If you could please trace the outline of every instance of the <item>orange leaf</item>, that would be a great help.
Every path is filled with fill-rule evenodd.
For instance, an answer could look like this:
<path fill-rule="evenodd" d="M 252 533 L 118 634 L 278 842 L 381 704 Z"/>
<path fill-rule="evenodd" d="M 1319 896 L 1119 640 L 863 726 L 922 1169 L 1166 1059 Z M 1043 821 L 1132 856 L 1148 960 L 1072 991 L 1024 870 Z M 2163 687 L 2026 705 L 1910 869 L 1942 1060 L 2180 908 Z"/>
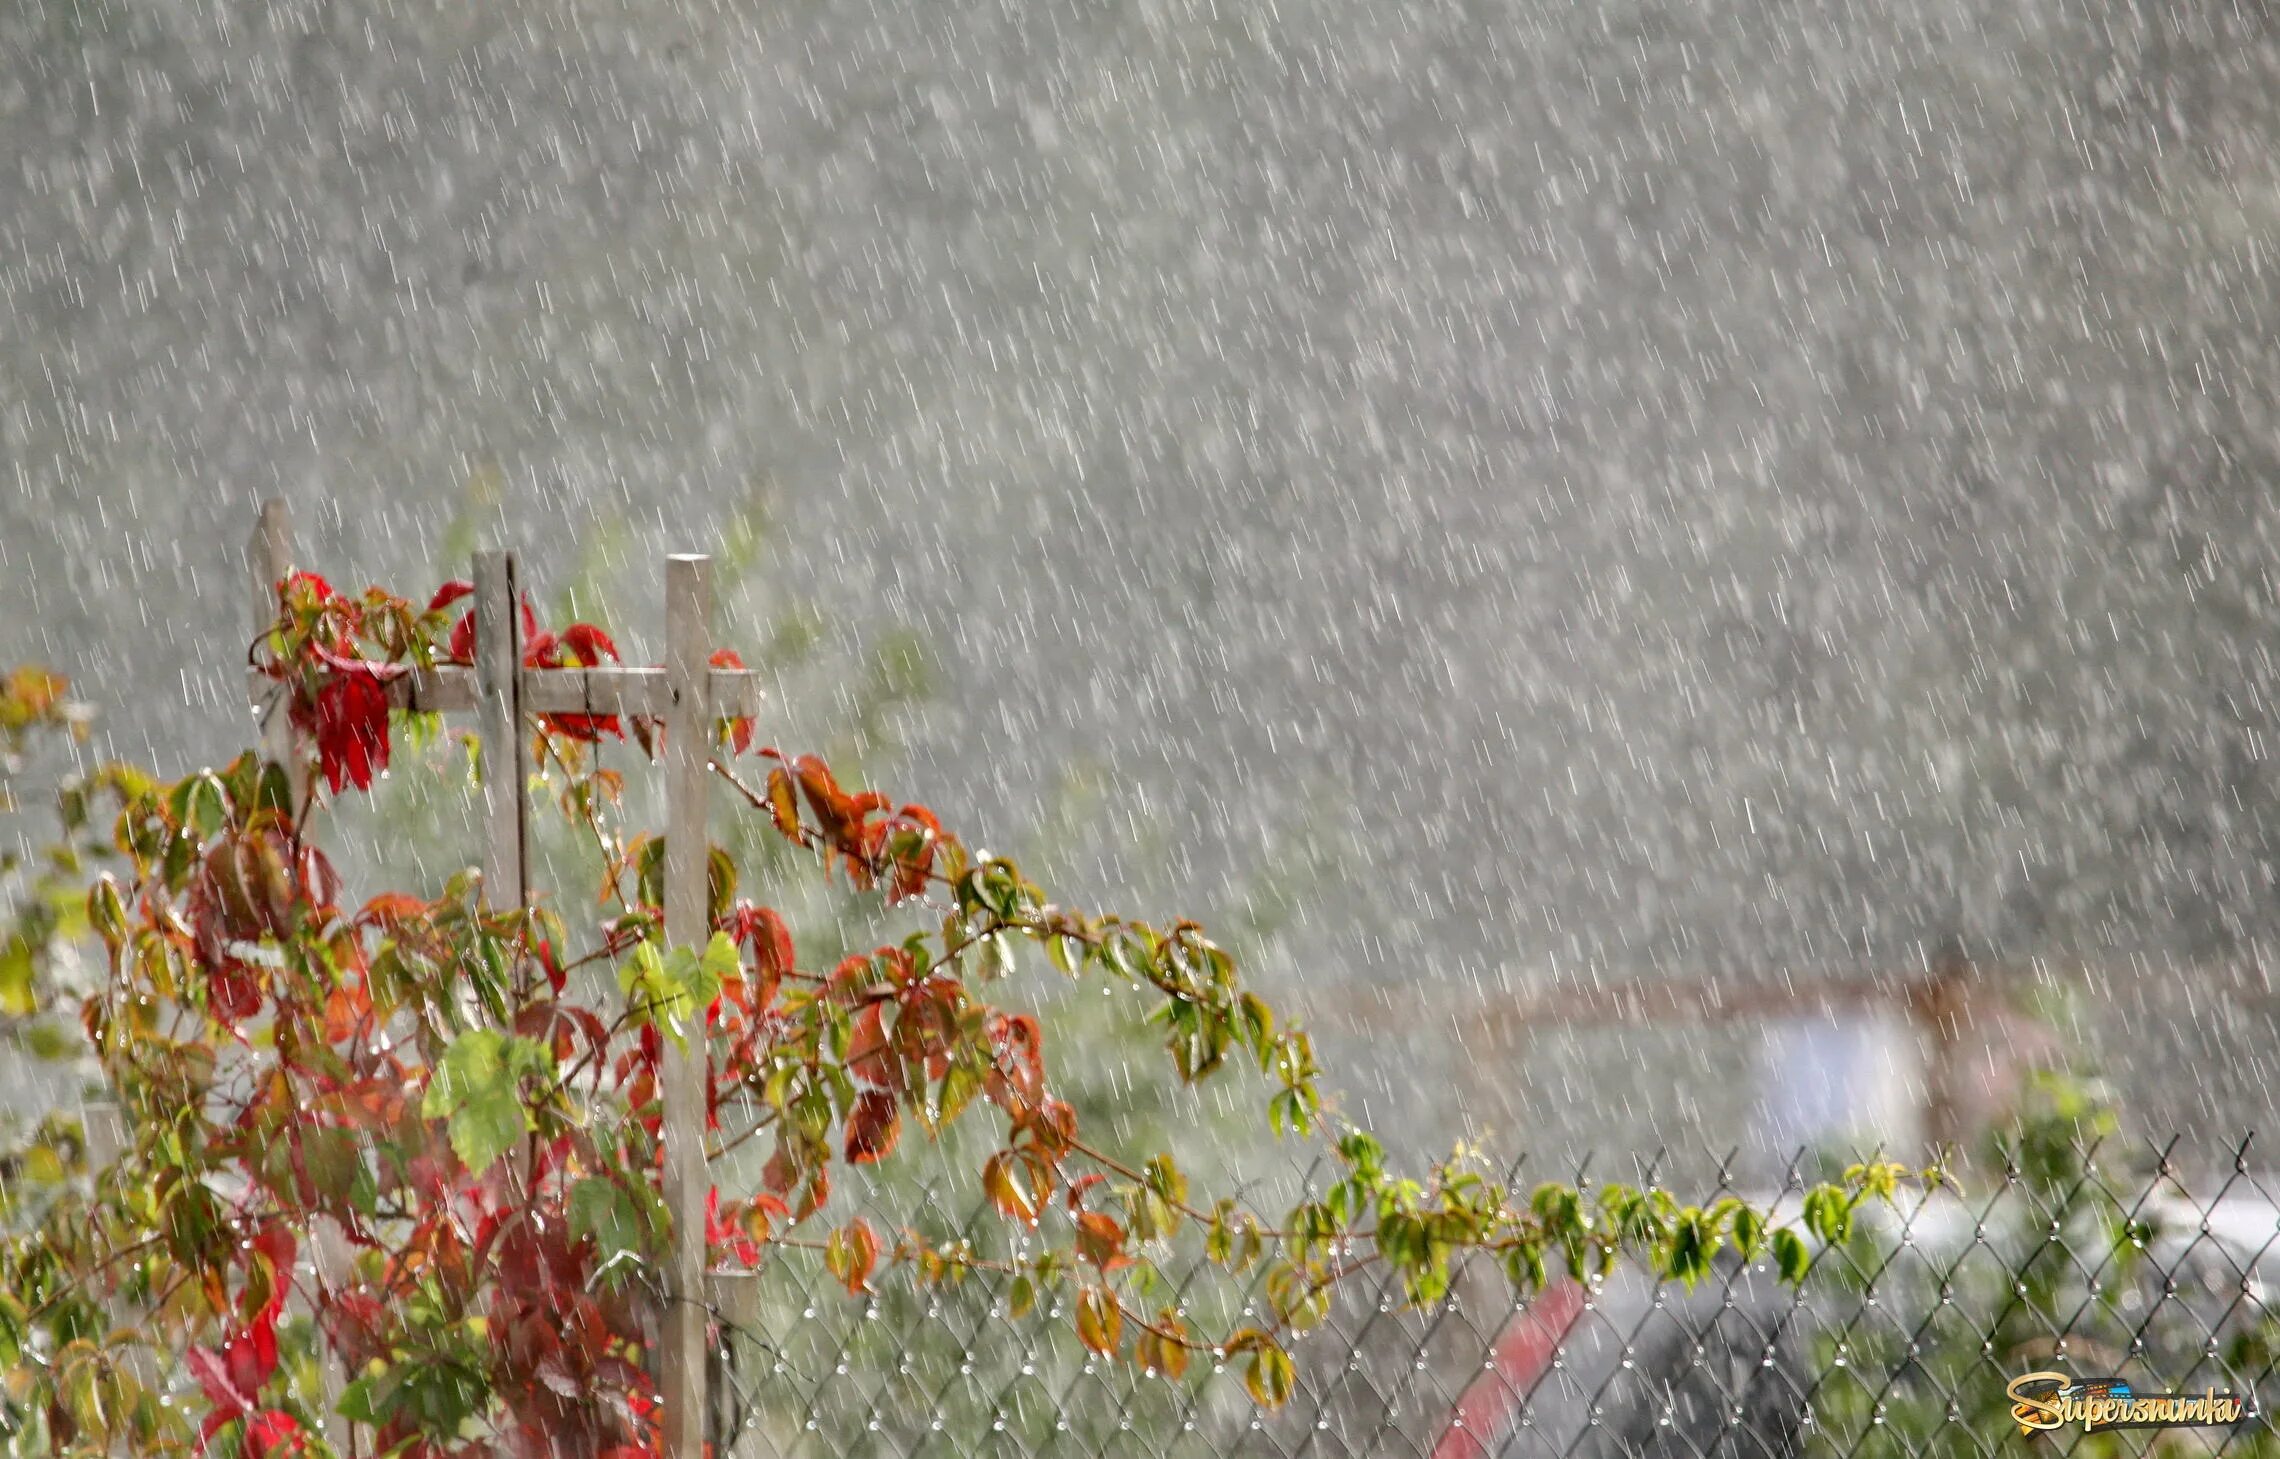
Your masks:
<path fill-rule="evenodd" d="M 1131 1259 L 1124 1254 L 1125 1230 L 1112 1217 L 1100 1212 L 1083 1212 L 1076 1217 L 1077 1234 L 1076 1243 L 1079 1256 L 1105 1273 L 1131 1264 Z"/>
<path fill-rule="evenodd" d="M 1086 1287 L 1078 1294 L 1076 1326 L 1080 1341 L 1091 1351 L 1105 1355 L 1113 1354 L 1119 1345 L 1123 1316 L 1114 1293 L 1105 1287 Z"/>
<path fill-rule="evenodd" d="M 343 1044 L 352 1037 L 362 1019 L 371 1009 L 370 1000 L 361 982 L 345 982 L 331 989 L 326 998 L 324 1038 L 328 1044 Z"/>
<path fill-rule="evenodd" d="M 1066 1195 L 1067 1204 L 1072 1214 L 1081 1210 L 1083 1202 L 1090 1190 L 1106 1182 L 1106 1177 L 1097 1173 L 1082 1176 L 1071 1182 Z"/>
<path fill-rule="evenodd" d="M 858 1218 L 846 1227 L 834 1232 L 826 1245 L 826 1268 L 845 1286 L 851 1295 L 859 1295 L 865 1290 L 876 1263 L 879 1247 L 877 1236 L 865 1220 Z"/>
<path fill-rule="evenodd" d="M 789 1209 L 781 1199 L 764 1192 L 757 1195 L 747 1204 L 742 1213 L 740 1224 L 747 1235 L 757 1242 L 768 1242 L 774 1234 L 774 1222 L 789 1216 Z"/>
<path fill-rule="evenodd" d="M 369 900 L 357 916 L 359 922 L 392 926 L 403 921 L 426 915 L 430 910 L 430 903 L 411 895 L 402 893 L 385 893 Z"/>
<path fill-rule="evenodd" d="M 1144 1333 L 1137 1343 L 1138 1354 L 1145 1367 L 1175 1382 L 1183 1377 L 1189 1365 L 1188 1332 L 1184 1322 L 1173 1309 L 1166 1307 L 1159 1312 L 1154 1330 Z"/>
<path fill-rule="evenodd" d="M 792 779 L 781 766 L 770 770 L 767 783 L 768 799 L 775 824 L 781 833 L 788 837 L 796 837 L 800 830 L 799 814 Z"/>
<path fill-rule="evenodd" d="M 1007 1150 L 995 1153 L 984 1163 L 983 1178 L 985 1194 L 1000 1214 L 1034 1228 L 1049 1193 L 1044 1179 L 1027 1158 L 1034 1152 Z"/>

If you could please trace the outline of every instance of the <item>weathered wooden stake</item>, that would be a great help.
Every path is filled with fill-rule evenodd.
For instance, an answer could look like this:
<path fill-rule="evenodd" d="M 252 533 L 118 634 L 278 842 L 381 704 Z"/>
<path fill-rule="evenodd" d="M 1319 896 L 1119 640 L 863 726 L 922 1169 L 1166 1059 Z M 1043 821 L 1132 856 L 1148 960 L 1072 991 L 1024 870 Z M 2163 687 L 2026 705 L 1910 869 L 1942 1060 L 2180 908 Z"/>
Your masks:
<path fill-rule="evenodd" d="M 526 802 L 528 779 L 528 746 L 520 707 L 522 641 L 517 564 L 512 551 L 478 551 L 473 562 L 475 633 L 475 678 L 484 819 L 484 897 L 494 911 L 523 907 L 528 901 Z"/>
<path fill-rule="evenodd" d="M 281 499 L 269 499 L 263 503 L 248 549 L 254 634 L 263 633 L 278 616 L 277 583 L 294 569 L 289 510 Z M 313 789 L 296 744 L 297 732 L 281 695 L 268 703 L 263 731 L 264 757 L 285 771 L 294 814 L 299 815 Z M 319 1227 L 312 1235 L 312 1258 L 325 1285 L 333 1286 L 350 1267 L 351 1255 L 335 1229 Z M 317 1416 L 321 1432 L 333 1430 L 337 1417 L 335 1410 L 349 1380 L 339 1357 L 327 1349 L 320 1355 L 320 1387 L 323 1411 Z"/>
<path fill-rule="evenodd" d="M 254 634 L 262 634 L 278 617 L 277 583 L 293 570 L 291 530 L 287 504 L 278 498 L 264 501 L 246 551 L 251 590 L 252 626 Z M 282 696 L 271 701 L 264 710 L 263 743 L 265 758 L 285 769 L 296 816 L 304 805 L 311 788 L 295 749 L 295 732 Z"/>
<path fill-rule="evenodd" d="M 712 602 L 709 558 L 677 555 L 668 559 L 666 574 L 666 667 L 668 698 L 665 747 L 668 811 L 664 874 L 666 936 L 669 944 L 696 949 L 708 939 L 710 752 L 715 720 L 709 684 Z M 672 1246 L 661 1372 L 666 1454 L 673 1459 L 702 1459 L 706 1412 L 705 1192 L 706 1188 L 703 1010 L 695 1010 L 690 1044 L 664 1049 L 662 1079 L 665 1202 L 672 1215 Z"/>

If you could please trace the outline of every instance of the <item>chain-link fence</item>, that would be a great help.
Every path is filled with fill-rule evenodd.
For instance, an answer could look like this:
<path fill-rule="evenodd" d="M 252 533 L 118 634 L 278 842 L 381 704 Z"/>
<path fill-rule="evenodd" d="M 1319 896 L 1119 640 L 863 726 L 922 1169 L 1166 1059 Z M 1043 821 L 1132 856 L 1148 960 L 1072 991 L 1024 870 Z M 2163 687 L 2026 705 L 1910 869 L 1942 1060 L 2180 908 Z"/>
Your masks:
<path fill-rule="evenodd" d="M 2251 1416 L 2234 1427 L 2046 1431 L 2024 1441 L 2082 1455 L 2280 1451 L 2252 1396 L 2270 1384 L 2280 1341 L 2265 1285 L 2280 1269 L 2280 1211 L 2241 1147 L 2189 1168 L 2179 1148 L 2045 1142 L 1963 1177 L 1962 1191 L 1911 1191 L 1892 1207 L 1866 1208 L 1844 1243 L 1819 1248 L 1801 1286 L 1729 1253 L 1694 1290 L 1622 1269 L 1602 1282 L 1516 1294 L 1486 1260 L 1462 1271 L 1446 1304 L 1409 1311 L 1391 1285 L 1346 1293 L 1326 1324 L 1295 1343 L 1300 1385 L 1285 1409 L 1256 1410 L 1238 1383 L 1201 1365 L 1177 1382 L 1083 1353 L 1064 1314 L 1009 1315 L 1007 1283 L 980 1277 L 937 1288 L 889 1273 L 860 1301 L 797 1251 L 720 1288 L 730 1335 L 718 1359 L 716 1453 L 765 1459 L 796 1456 L 1087 1456 L 1474 1459 L 1516 1455 L 1581 1459 L 1983 1456 L 2023 1443 L 2006 1385 L 2034 1370 L 2127 1382 L 2136 1393 L 2226 1391 L 2251 1397 Z M 1238 1318 L 1256 1291 L 1175 1252 L 1157 1301 L 1183 1305 L 1200 1328 Z M 999 1223 L 987 1211 L 946 1205 L 936 1190 L 872 1219 L 986 1239 Z M 1723 1189 L 1793 1213 L 1812 1168 L 1801 1159 L 1776 1190 L 1719 1181 Z"/>

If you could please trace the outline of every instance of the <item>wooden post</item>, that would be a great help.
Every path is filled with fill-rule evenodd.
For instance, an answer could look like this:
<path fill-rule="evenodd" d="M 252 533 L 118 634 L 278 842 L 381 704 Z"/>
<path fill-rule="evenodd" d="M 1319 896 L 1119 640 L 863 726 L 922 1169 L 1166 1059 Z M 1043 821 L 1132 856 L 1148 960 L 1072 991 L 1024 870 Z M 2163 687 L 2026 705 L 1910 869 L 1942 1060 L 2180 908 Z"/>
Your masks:
<path fill-rule="evenodd" d="M 295 568 L 289 512 L 285 501 L 274 498 L 264 501 L 247 549 L 254 633 L 263 633 L 278 617 L 277 583 Z M 302 758 L 286 703 L 287 691 L 272 683 L 264 708 L 263 756 L 285 771 L 294 815 L 298 818 L 313 793 L 313 783 Z M 312 1229 L 312 1260 L 324 1285 L 333 1288 L 350 1268 L 352 1256 L 336 1229 Z M 316 1416 L 320 1432 L 331 1431 L 339 1420 L 336 1409 L 348 1380 L 339 1356 L 327 1347 L 319 1349 L 321 1412 Z"/>
<path fill-rule="evenodd" d="M 524 812 L 528 778 L 527 749 L 520 704 L 522 642 L 517 564 L 511 551 L 478 551 L 473 564 L 475 631 L 475 679 L 484 808 L 484 899 L 493 910 L 519 909 L 528 902 L 527 841 Z"/>
<path fill-rule="evenodd" d="M 259 635 L 278 618 L 277 583 L 294 569 L 289 511 L 284 500 L 273 498 L 262 503 L 247 549 L 252 632 Z M 286 770 L 295 814 L 299 815 L 312 788 L 296 754 L 295 735 L 283 693 L 274 693 L 263 707 L 263 757 Z"/>
<path fill-rule="evenodd" d="M 667 830 L 664 871 L 665 928 L 668 946 L 697 949 L 708 939 L 710 751 L 714 724 L 710 678 L 712 598 L 709 558 L 676 554 L 668 559 L 666 577 L 666 713 Z M 665 1203 L 673 1215 L 660 1379 L 667 1459 L 702 1459 L 706 1425 L 707 1321 L 705 1202 L 706 1188 L 703 1010 L 695 1010 L 691 1038 L 686 1046 L 665 1045 L 662 1074 Z"/>
<path fill-rule="evenodd" d="M 1951 947 L 1942 953 L 1929 976 L 1916 983 L 1908 992 L 1907 1008 L 1916 1025 L 1925 1056 L 1924 1135 L 1934 1148 L 1961 1147 L 1974 1132 L 1967 1128 L 1964 1094 L 1963 1030 L 1970 1017 L 1972 965 L 1959 948 Z"/>

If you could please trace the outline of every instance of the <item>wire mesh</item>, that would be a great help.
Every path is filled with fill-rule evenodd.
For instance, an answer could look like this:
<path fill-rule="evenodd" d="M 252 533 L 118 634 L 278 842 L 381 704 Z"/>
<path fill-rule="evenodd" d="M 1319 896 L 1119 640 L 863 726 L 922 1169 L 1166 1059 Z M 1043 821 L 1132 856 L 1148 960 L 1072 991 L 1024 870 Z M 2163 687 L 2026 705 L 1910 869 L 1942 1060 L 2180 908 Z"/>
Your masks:
<path fill-rule="evenodd" d="M 1086 1354 L 1049 1300 L 1018 1320 L 1009 1313 L 1009 1281 L 979 1275 L 942 1287 L 890 1272 L 852 1299 L 808 1252 L 784 1252 L 759 1273 L 721 1281 L 715 1454 L 743 1459 L 890 1459 L 1269 1456 L 1284 1459 L 1910 1459 L 1982 1459 L 2025 1442 L 2088 1458 L 2178 1453 L 2280 1456 L 2272 1425 L 2254 1405 L 2280 1356 L 2269 1282 L 2280 1269 L 2280 1208 L 2240 1147 L 2226 1150 L 2190 1183 L 2175 1143 L 2158 1147 L 2071 1146 L 1975 1172 L 1958 1191 L 1910 1189 L 1892 1205 L 1865 1207 L 1847 1240 L 1818 1248 L 1801 1284 L 1729 1251 L 1693 1289 L 1625 1267 L 1604 1279 L 1517 1294 L 1485 1259 L 1460 1265 L 1449 1300 L 1425 1311 L 1404 1307 L 1395 1283 L 1349 1287 L 1322 1326 L 1294 1342 L 1300 1384 L 1287 1407 L 1266 1413 L 1206 1362 L 1178 1382 Z M 2028 1442 L 2011 1416 L 2010 1380 L 2033 1370 L 2128 1382 L 2136 1393 L 2225 1391 L 2250 1398 L 2250 1417 L 2233 1427 L 2040 1431 Z M 1205 1331 L 1258 1316 L 1254 1283 L 1171 1252 L 1156 1301 L 1178 1305 Z M 874 1222 L 984 1239 L 999 1223 L 986 1209 L 947 1205 L 937 1185 Z M 1716 1186 L 1792 1217 L 1814 1165 L 1801 1157 L 1776 1184 L 1739 1190 L 1721 1174 Z M 1527 1196 L 1517 1168 L 1507 1177 L 1517 1200 Z"/>

